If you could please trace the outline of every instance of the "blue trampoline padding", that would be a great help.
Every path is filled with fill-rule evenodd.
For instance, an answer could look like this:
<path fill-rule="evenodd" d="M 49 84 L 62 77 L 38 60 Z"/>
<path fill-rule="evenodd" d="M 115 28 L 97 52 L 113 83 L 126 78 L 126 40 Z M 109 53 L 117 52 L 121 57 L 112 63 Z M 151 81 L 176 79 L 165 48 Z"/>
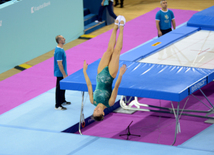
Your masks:
<path fill-rule="evenodd" d="M 185 37 L 200 30 L 200 28 L 198 27 L 190 27 L 186 25 L 185 25 L 183 26 L 182 26 L 178 28 L 177 29 L 170 32 L 171 33 L 175 34 L 180 33 L 178 34 L 183 34 L 184 36 Z"/>
<path fill-rule="evenodd" d="M 195 136 L 183 143 L 184 144 L 179 145 L 179 147 L 192 149 L 199 150 L 208 151 L 212 151 L 214 155 L 214 133 L 213 135 L 214 128 L 214 124 L 212 125 L 201 132 Z"/>
<path fill-rule="evenodd" d="M 214 70 L 213 68 L 213 73 L 211 73 L 208 77 L 208 83 L 212 82 L 214 79 Z"/>
<path fill-rule="evenodd" d="M 161 37 L 158 38 L 144 45 L 134 49 L 130 52 L 125 53 L 121 56 L 120 60 L 129 61 L 138 61 L 162 49 L 179 40 L 199 30 L 199 28 L 192 27 L 188 27 L 185 25 L 181 27 L 166 34 Z M 155 46 L 151 46 L 158 42 L 162 42 L 161 43 Z"/>
<path fill-rule="evenodd" d="M 174 101 L 178 101 L 178 102 L 182 100 L 189 95 L 200 88 L 208 84 L 208 76 L 213 73 L 213 70 L 197 68 L 186 67 L 154 64 L 144 63 L 125 61 L 120 61 L 120 68 L 124 64 L 126 64 L 128 68 L 122 79 L 118 92 L 118 95 L 133 96 L 151 98 L 156 99 L 160 99 Z M 82 69 L 69 76 L 61 81 L 61 89 L 75 90 L 82 91 L 88 91 L 87 88 Z M 100 60 L 98 60 L 88 66 L 87 72 L 92 84 L 93 90 L 95 89 L 96 83 L 97 68 Z M 115 79 L 112 86 L 114 86 L 116 79 Z"/>
<path fill-rule="evenodd" d="M 199 27 L 202 29 L 207 30 L 214 30 L 214 6 L 213 6 L 211 7 L 210 7 L 204 10 L 194 14 L 187 23 L 188 26 Z"/>

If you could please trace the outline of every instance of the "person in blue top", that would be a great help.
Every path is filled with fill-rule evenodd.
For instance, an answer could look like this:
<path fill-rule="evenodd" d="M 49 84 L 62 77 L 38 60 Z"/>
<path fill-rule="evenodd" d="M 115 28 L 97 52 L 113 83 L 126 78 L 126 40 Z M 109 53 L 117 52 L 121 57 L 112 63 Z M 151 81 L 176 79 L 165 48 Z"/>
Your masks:
<path fill-rule="evenodd" d="M 93 116 L 94 120 L 99 121 L 103 120 L 104 116 L 104 109 L 114 105 L 117 95 L 119 86 L 121 82 L 123 74 L 124 74 L 127 69 L 125 64 L 120 69 L 118 78 L 116 82 L 113 91 L 112 89 L 112 85 L 113 81 L 117 74 L 119 69 L 119 61 L 120 53 L 122 49 L 123 41 L 123 31 L 126 19 L 122 16 L 118 16 L 115 21 L 115 23 L 110 39 L 107 50 L 103 55 L 98 66 L 97 73 L 98 73 L 96 79 L 97 83 L 95 91 L 93 93 L 91 82 L 86 72 L 88 65 L 86 61 L 84 61 L 83 70 L 84 75 L 88 89 L 89 96 L 90 100 L 91 103 L 97 107 L 94 109 Z M 118 28 L 120 30 L 118 38 L 116 43 L 116 36 Z"/>
<path fill-rule="evenodd" d="M 172 11 L 167 9 L 167 1 L 165 0 L 163 0 L 160 2 L 161 6 L 161 10 L 158 11 L 156 15 L 156 25 L 158 32 L 158 37 L 159 37 L 173 30 L 171 28 L 173 25 L 173 29 L 176 29 L 176 26 L 173 12 Z"/>
<path fill-rule="evenodd" d="M 99 23 L 102 22 L 102 18 L 104 9 L 107 7 L 110 17 L 111 15 L 115 20 L 117 17 L 113 11 L 113 0 L 102 0 L 101 5 L 99 9 L 98 16 L 97 20 L 95 20 L 95 23 Z"/>
<path fill-rule="evenodd" d="M 56 38 L 55 38 L 58 45 L 57 46 L 55 49 L 54 56 L 54 76 L 57 77 L 56 88 L 55 98 L 56 102 L 55 105 L 55 109 L 60 110 L 66 110 L 66 108 L 61 105 L 70 105 L 71 103 L 66 101 L 65 98 L 65 90 L 61 90 L 60 87 L 60 80 L 67 77 L 68 76 L 67 71 L 66 53 L 65 52 L 63 48 L 63 46 L 65 43 L 65 38 L 61 35 L 57 35 Z"/>

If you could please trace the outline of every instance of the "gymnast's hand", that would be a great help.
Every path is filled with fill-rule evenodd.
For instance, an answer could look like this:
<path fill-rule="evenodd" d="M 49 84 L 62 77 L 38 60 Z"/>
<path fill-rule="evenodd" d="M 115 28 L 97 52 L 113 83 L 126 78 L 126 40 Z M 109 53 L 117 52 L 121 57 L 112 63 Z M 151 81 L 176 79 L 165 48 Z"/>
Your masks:
<path fill-rule="evenodd" d="M 127 68 L 127 67 L 124 63 L 123 65 L 120 69 L 120 74 L 121 76 L 126 72 Z"/>
<path fill-rule="evenodd" d="M 86 71 L 88 67 L 88 65 L 86 61 L 87 60 L 84 60 L 83 71 Z"/>

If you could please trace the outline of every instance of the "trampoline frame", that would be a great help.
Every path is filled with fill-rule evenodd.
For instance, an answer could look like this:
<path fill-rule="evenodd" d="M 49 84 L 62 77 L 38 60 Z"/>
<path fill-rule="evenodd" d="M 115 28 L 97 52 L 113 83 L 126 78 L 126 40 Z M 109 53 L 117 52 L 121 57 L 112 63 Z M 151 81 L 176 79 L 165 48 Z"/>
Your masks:
<path fill-rule="evenodd" d="M 208 111 L 206 111 L 190 110 L 180 109 L 180 102 L 177 102 L 177 108 L 174 108 L 173 103 L 173 101 L 171 101 L 172 108 L 168 108 L 164 107 L 151 105 L 147 104 L 140 103 L 138 100 L 138 97 L 134 97 L 134 100 L 131 101 L 126 99 L 126 96 L 121 96 L 120 102 L 120 106 L 125 110 L 132 110 L 139 111 L 152 112 L 163 113 L 174 114 L 176 120 L 175 131 L 175 135 L 173 143 L 170 145 L 174 145 L 176 141 L 177 135 L 180 131 L 181 133 L 179 120 L 181 116 L 182 115 L 194 117 L 197 117 L 210 119 L 214 119 L 214 117 L 210 117 L 207 115 L 213 114 L 214 112 L 214 106 L 207 97 L 201 89 L 199 89 L 200 91 L 206 99 L 211 106 L 213 108 L 210 108 L 210 106 Z M 187 112 L 202 113 L 206 113 L 206 116 L 184 113 L 182 112 Z M 145 109 L 144 107 L 160 109 L 161 110 Z M 206 105 L 205 103 L 204 103 L 193 95 L 194 94 L 190 94 L 192 95 L 201 102 Z M 187 98 L 186 101 L 185 106 L 189 99 L 189 98 Z M 134 106 L 136 107 L 133 107 Z"/>

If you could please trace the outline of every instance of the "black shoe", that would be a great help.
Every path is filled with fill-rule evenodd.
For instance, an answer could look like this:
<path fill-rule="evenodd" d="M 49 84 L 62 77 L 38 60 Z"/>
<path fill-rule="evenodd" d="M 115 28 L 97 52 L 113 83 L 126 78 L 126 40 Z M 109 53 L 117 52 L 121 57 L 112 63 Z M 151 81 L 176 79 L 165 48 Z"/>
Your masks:
<path fill-rule="evenodd" d="M 57 110 L 66 110 L 68 109 L 62 106 L 58 106 L 60 107 L 55 108 L 57 107 L 54 108 Z"/>
<path fill-rule="evenodd" d="M 63 105 L 71 105 L 71 102 L 67 102 L 67 101 L 63 103 L 61 104 Z"/>
<path fill-rule="evenodd" d="M 123 5 L 121 5 L 120 8 L 123 8 Z"/>

